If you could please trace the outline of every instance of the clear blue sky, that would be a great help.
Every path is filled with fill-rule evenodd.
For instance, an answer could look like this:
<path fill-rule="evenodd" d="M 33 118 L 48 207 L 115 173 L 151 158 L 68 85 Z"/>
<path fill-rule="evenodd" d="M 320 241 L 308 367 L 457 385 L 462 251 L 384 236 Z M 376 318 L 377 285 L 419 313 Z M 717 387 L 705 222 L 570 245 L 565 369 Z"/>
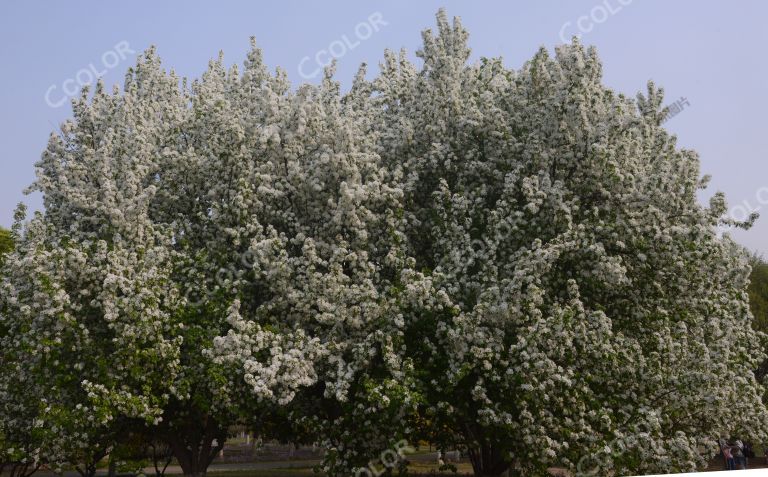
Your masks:
<path fill-rule="evenodd" d="M 690 105 L 666 123 L 669 129 L 679 135 L 680 145 L 700 151 L 703 172 L 713 174 L 711 189 L 725 191 L 731 205 L 761 211 L 764 216 L 750 231 L 733 233 L 742 244 L 768 254 L 768 134 L 765 117 L 768 106 L 766 36 L 768 21 L 768 2 L 758 0 L 726 2 L 642 0 L 514 1 L 392 1 L 379 3 L 355 1 L 284 1 L 268 3 L 247 1 L 133 1 L 129 2 L 4 0 L 0 7 L 0 144 L 0 225 L 10 226 L 15 205 L 23 200 L 33 208 L 41 206 L 39 197 L 22 195 L 22 189 L 34 181 L 33 165 L 43 149 L 50 131 L 69 115 L 69 103 L 55 107 L 78 80 L 89 81 L 91 68 L 103 76 L 107 84 L 121 83 L 125 69 L 135 61 L 135 53 L 155 44 L 166 65 L 187 76 L 198 76 L 221 49 L 228 64 L 243 62 L 250 35 L 255 35 L 270 66 L 283 66 L 293 82 L 317 81 L 317 77 L 304 79 L 316 70 L 316 54 L 324 62 L 330 49 L 339 56 L 337 77 L 347 86 L 361 61 L 377 66 L 385 47 L 414 51 L 420 46 L 420 30 L 434 25 L 434 13 L 443 5 L 451 16 L 459 15 L 469 31 L 473 57 L 502 56 L 507 65 L 516 69 L 542 45 L 550 50 L 564 38 L 582 32 L 583 43 L 596 45 L 604 64 L 605 82 L 616 90 L 633 95 L 651 78 L 666 89 L 668 104 L 684 97 Z"/>

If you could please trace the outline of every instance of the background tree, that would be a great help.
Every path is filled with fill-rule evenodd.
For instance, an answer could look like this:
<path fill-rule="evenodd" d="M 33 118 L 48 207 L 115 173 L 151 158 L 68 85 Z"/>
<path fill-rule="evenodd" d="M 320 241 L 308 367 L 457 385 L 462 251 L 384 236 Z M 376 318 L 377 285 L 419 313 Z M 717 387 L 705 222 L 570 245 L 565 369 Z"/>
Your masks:
<path fill-rule="evenodd" d="M 11 231 L 6 229 L 0 228 L 0 264 L 4 260 L 4 256 L 12 250 L 14 245 L 14 242 L 11 235 Z"/>
<path fill-rule="evenodd" d="M 751 272 L 750 272 L 748 292 L 749 298 L 750 308 L 754 318 L 752 325 L 753 329 L 762 333 L 768 333 L 768 265 L 760 255 L 753 253 L 750 257 Z M 759 365 L 756 374 L 757 377 L 762 383 L 768 373 L 768 358 Z"/>
<path fill-rule="evenodd" d="M 752 255 L 750 259 L 750 264 L 752 268 L 750 275 L 750 282 L 748 290 L 749 296 L 750 306 L 754 319 L 753 325 L 754 329 L 764 332 L 768 332 L 768 265 L 760 255 Z"/>

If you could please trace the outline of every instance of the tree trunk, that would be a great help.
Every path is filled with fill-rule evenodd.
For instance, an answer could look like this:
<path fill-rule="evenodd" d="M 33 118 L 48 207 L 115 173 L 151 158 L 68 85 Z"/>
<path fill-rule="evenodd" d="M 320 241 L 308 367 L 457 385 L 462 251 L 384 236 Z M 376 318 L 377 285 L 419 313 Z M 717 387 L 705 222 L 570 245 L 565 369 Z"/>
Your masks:
<path fill-rule="evenodd" d="M 194 429 L 186 428 L 183 432 L 169 433 L 165 439 L 172 450 L 182 470 L 185 477 L 204 477 L 210 464 L 223 448 L 226 437 L 226 429 L 220 427 L 213 419 L 207 418 Z"/>
<path fill-rule="evenodd" d="M 155 477 L 163 477 L 167 468 L 170 464 L 173 458 L 173 455 L 166 443 L 160 443 L 156 441 L 152 441 L 149 446 L 151 449 L 153 463 L 155 471 Z M 161 461 L 163 462 L 163 466 L 161 470 L 160 466 Z M 158 451 L 158 446 L 162 446 L 160 451 Z"/>
<path fill-rule="evenodd" d="M 10 477 L 29 477 L 39 470 L 40 464 L 36 464 L 34 465 L 30 463 L 20 464 L 14 464 L 11 468 Z"/>
<path fill-rule="evenodd" d="M 468 449 L 469 458 L 473 468 L 474 473 L 476 477 L 500 477 L 509 475 L 509 470 L 511 466 L 511 462 L 504 458 L 503 452 L 489 444 L 483 444 L 478 447 Z"/>
<path fill-rule="evenodd" d="M 97 469 L 97 461 L 93 460 L 92 461 L 86 462 L 83 467 L 76 466 L 75 469 L 82 477 L 94 477 L 96 473 Z"/>

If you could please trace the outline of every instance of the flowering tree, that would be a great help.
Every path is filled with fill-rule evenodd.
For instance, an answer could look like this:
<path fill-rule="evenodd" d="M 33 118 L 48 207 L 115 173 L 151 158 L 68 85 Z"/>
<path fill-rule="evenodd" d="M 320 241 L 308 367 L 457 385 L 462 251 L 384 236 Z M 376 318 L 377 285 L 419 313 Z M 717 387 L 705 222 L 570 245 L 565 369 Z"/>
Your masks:
<path fill-rule="evenodd" d="M 161 128 L 130 114 L 132 99 L 143 107 L 152 108 L 159 104 L 129 81 L 125 96 L 119 100 L 98 88 L 91 104 L 84 97 L 74 104 L 74 120 L 64 124 L 60 135 L 53 135 L 39 164 L 37 188 L 43 192 L 46 211 L 34 217 L 8 260 L 3 282 L 2 321 L 6 328 L 2 338 L 7 359 L 14 364 L 2 370 L 10 375 L 2 383 L 14 383 L 9 392 L 22 409 L 10 409 L 7 416 L 12 424 L 20 416 L 29 416 L 28 425 L 42 436 L 37 458 L 49 464 L 89 464 L 85 474 L 95 471 L 95 461 L 104 456 L 116 433 L 116 423 L 124 418 L 157 422 L 179 368 L 179 340 L 171 314 L 178 300 L 168 278 L 171 269 L 169 233 L 148 221 L 148 209 L 154 186 L 145 178 L 151 155 L 142 156 Z"/>
<path fill-rule="evenodd" d="M 215 340 L 211 353 L 217 363 L 237 371 L 233 386 L 258 403 L 270 403 L 267 422 L 277 414 L 290 428 L 290 439 L 316 441 L 330 450 L 326 462 L 328 472 L 346 471 L 365 464 L 373 454 L 389 447 L 403 427 L 401 416 L 413 411 L 414 400 L 408 378 L 414 367 L 400 359 L 394 344 L 400 338 L 402 322 L 396 319 L 398 288 L 403 281 L 399 272 L 407 267 L 402 251 L 400 190 L 391 186 L 375 152 L 374 135 L 362 70 L 351 93 L 343 98 L 329 68 L 320 87 L 303 86 L 291 94 L 282 72 L 270 77 L 261 63 L 261 54 L 254 46 L 241 78 L 235 70 L 209 75 L 211 92 L 201 89 L 196 97 L 215 118 L 201 116 L 199 130 L 208 130 L 195 147 L 209 157 L 221 157 L 194 171 L 206 189 L 199 196 L 210 197 L 210 212 L 191 216 L 185 231 L 190 257 L 205 255 L 192 266 L 214 286 L 214 295 L 227 305 L 228 332 Z M 212 290 L 197 290 L 195 296 L 205 295 L 210 303 Z"/>
<path fill-rule="evenodd" d="M 328 449 L 324 468 L 333 476 L 358 472 L 402 437 L 466 450 L 477 475 L 544 475 L 551 464 L 595 474 L 697 469 L 712 452 L 713 438 L 735 432 L 766 437 L 766 414 L 753 370 L 763 357 L 759 335 L 752 331 L 745 289 L 749 270 L 743 250 L 715 232 L 726 205 L 719 193 L 703 208 L 695 195 L 704 186 L 695 152 L 677 149 L 674 138 L 662 129 L 661 91 L 652 86 L 634 101 L 603 87 L 597 54 L 576 42 L 559 48 L 553 59 L 543 49 L 519 71 L 507 70 L 498 58 L 468 65 L 467 35 L 457 19 L 451 26 L 441 11 L 438 35 L 425 31 L 421 69 L 389 51 L 374 81 L 361 69 L 349 94 L 342 95 L 329 67 L 321 84 L 291 89 L 284 72 L 268 73 L 254 44 L 242 71 L 214 60 L 200 79 L 190 83 L 164 71 L 153 49 L 127 75 L 124 90 L 107 93 L 101 85 L 74 102 L 74 115 L 51 140 L 39 164 L 35 188 L 43 192 L 45 211 L 33 217 L 4 264 L 0 300 L 2 425 L 34 437 L 24 458 L 58 464 L 93 463 L 127 432 L 148 433 L 167 442 L 187 475 L 201 475 L 222 446 L 228 425 L 238 422 L 296 441 L 317 441 Z"/>
<path fill-rule="evenodd" d="M 42 428 L 46 463 L 95 462 L 119 436 L 125 422 L 168 442 L 186 475 L 200 475 L 222 447 L 228 426 L 240 419 L 268 430 L 272 421 L 294 425 L 297 434 L 337 447 L 336 468 L 367 460 L 349 441 L 385 449 L 390 437 L 368 430 L 368 435 L 330 432 L 344 422 L 368 419 L 369 407 L 393 408 L 391 421 L 409 406 L 407 381 L 366 382 L 368 367 L 400 376 L 412 368 L 394 357 L 391 332 L 398 323 L 389 319 L 394 300 L 391 289 L 405 258 L 397 245 L 400 190 L 390 187 L 376 160 L 365 103 L 351 95 L 343 101 L 330 72 L 321 86 L 291 91 L 282 71 L 270 76 L 261 62 L 260 51 L 254 47 L 242 73 L 214 60 L 200 80 L 189 84 L 162 70 L 154 50 L 147 51 L 127 76 L 124 91 L 107 93 L 99 83 L 90 101 L 86 90 L 74 106 L 74 116 L 51 141 L 39 164 L 36 188 L 44 194 L 45 212 L 34 216 L 9 263 L 1 317 L 8 327 L 3 337 L 10 363 L 7 382 L 23 381 L 46 400 L 40 405 L 7 388 L 8 400 L 21 400 L 7 419 L 22 429 Z M 22 406 L 30 417 L 24 424 L 12 420 Z M 363 414 L 349 401 L 354 398 L 368 403 Z M 382 388 L 400 393 L 393 402 L 381 393 Z M 303 396 L 287 409 L 301 388 Z"/>
<path fill-rule="evenodd" d="M 635 102 L 604 87 L 597 53 L 576 43 L 560 47 L 553 59 L 543 49 L 518 71 L 507 70 L 497 58 L 467 67 L 466 32 L 456 20 L 452 27 L 441 12 L 438 36 L 425 31 L 421 70 L 389 53 L 374 84 L 379 150 L 388 169 L 397 171 L 404 197 L 408 253 L 431 278 L 431 287 L 421 290 L 421 301 L 406 314 L 406 354 L 417 363 L 432 439 L 466 448 L 477 475 L 497 475 L 509 468 L 525 475 L 545 474 L 547 465 L 565 465 L 580 473 L 609 474 L 692 470 L 703 467 L 717 436 L 740 432 L 756 437 L 766 435 L 766 413 L 753 372 L 763 353 L 753 330 L 745 289 L 749 270 L 744 250 L 714 230 L 726 209 L 722 194 L 715 194 L 708 208 L 700 206 L 695 193 L 704 186 L 695 152 L 675 148 L 675 138 L 663 130 L 662 92 L 653 86 Z"/>

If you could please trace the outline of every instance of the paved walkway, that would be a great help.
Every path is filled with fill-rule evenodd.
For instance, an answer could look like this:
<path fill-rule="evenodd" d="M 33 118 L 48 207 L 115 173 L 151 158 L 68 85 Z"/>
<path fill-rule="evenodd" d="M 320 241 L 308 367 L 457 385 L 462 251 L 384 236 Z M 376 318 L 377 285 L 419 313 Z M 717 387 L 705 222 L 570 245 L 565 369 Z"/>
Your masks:
<path fill-rule="evenodd" d="M 276 461 L 254 462 L 218 463 L 211 464 L 207 472 L 226 472 L 256 470 L 282 469 L 299 468 L 307 468 L 319 464 L 321 460 L 294 460 L 290 461 Z M 177 465 L 170 465 L 166 470 L 165 475 L 177 475 L 183 473 L 181 467 Z M 56 474 L 46 470 L 40 470 L 34 476 L 52 476 Z M 63 477 L 80 477 L 80 474 L 75 471 L 65 471 Z M 154 467 L 147 467 L 143 470 L 148 477 L 154 476 L 155 472 Z M 96 476 L 107 476 L 107 469 L 98 469 Z"/>

